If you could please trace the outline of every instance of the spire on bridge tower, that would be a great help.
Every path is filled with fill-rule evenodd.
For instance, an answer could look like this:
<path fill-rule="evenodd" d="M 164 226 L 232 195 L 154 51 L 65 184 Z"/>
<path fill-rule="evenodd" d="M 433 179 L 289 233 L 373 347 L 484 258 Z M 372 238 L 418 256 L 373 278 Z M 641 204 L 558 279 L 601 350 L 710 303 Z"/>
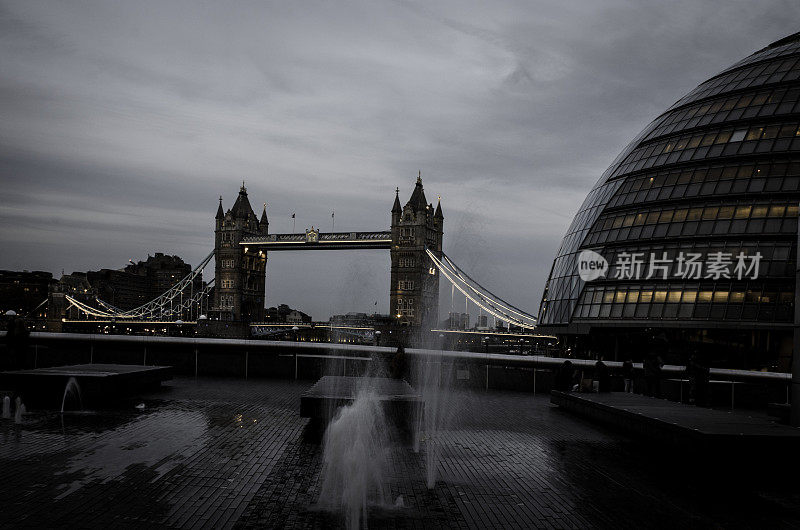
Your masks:
<path fill-rule="evenodd" d="M 402 212 L 402 209 L 401 204 L 399 200 L 399 187 L 397 187 L 396 190 L 396 195 L 393 206 L 391 210 L 393 214 L 396 213 L 398 214 Z"/>
<path fill-rule="evenodd" d="M 261 233 L 267 233 L 267 229 L 269 224 L 267 215 L 266 211 L 267 203 L 265 202 L 263 206 L 262 216 L 259 222 L 259 229 Z"/>
<path fill-rule="evenodd" d="M 220 194 L 219 200 L 219 204 L 215 219 L 222 219 L 224 216 L 224 212 L 222 206 L 222 202 L 223 198 Z"/>
<path fill-rule="evenodd" d="M 406 204 L 410 204 L 415 212 L 425 211 L 427 206 L 427 201 L 425 197 L 424 192 L 423 186 L 421 178 L 421 172 L 420 172 L 413 192 L 408 203 Z"/>
<path fill-rule="evenodd" d="M 441 196 L 438 196 L 438 201 L 434 216 L 435 218 L 439 219 L 443 219 L 443 215 L 441 205 Z"/>

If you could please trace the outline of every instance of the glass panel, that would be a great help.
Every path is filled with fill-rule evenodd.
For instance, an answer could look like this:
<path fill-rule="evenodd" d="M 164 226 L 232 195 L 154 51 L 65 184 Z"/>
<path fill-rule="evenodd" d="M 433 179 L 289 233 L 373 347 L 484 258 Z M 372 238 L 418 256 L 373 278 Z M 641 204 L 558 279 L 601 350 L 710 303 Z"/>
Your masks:
<path fill-rule="evenodd" d="M 718 217 L 720 219 L 728 219 L 732 218 L 735 210 L 734 206 L 723 206 L 719 208 Z"/>
<path fill-rule="evenodd" d="M 763 132 L 763 127 L 752 127 L 750 129 L 745 137 L 745 140 L 758 140 Z M 737 140 L 733 140 L 731 141 L 735 141 Z"/>
<path fill-rule="evenodd" d="M 783 216 L 785 212 L 785 207 L 781 206 L 771 206 L 769 210 L 769 217 L 783 217 Z"/>

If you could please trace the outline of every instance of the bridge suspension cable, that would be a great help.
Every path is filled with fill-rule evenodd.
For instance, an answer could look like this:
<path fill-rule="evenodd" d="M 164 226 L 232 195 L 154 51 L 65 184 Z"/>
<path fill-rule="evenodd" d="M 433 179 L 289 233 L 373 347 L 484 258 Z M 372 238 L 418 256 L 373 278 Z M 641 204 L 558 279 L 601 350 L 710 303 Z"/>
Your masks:
<path fill-rule="evenodd" d="M 504 309 L 510 314 L 515 315 L 524 320 L 529 320 L 536 324 L 537 320 L 536 316 L 531 315 L 512 305 L 496 295 L 492 293 L 475 280 L 470 277 L 447 256 L 443 252 L 443 259 L 457 272 L 459 277 L 467 284 L 472 291 L 488 301 L 492 301 L 497 307 Z M 477 288 L 473 287 L 469 282 L 473 283 Z"/>
<path fill-rule="evenodd" d="M 517 308 L 491 292 L 469 276 L 450 259 L 444 253 L 441 260 L 427 248 L 426 252 L 444 277 L 469 300 L 482 310 L 500 320 L 525 329 L 535 329 L 537 321 L 536 317 Z"/>
<path fill-rule="evenodd" d="M 101 308 L 92 307 L 88 304 L 68 295 L 65 297 L 71 306 L 90 316 L 104 318 L 119 319 L 160 320 L 181 318 L 186 315 L 197 317 L 200 313 L 203 299 L 207 299 L 214 284 L 214 279 L 205 284 L 202 288 L 194 293 L 194 283 L 196 279 L 210 262 L 214 255 L 214 250 L 196 266 L 197 267 L 159 296 L 148 302 L 130 310 L 123 310 L 96 297 L 95 299 Z"/>

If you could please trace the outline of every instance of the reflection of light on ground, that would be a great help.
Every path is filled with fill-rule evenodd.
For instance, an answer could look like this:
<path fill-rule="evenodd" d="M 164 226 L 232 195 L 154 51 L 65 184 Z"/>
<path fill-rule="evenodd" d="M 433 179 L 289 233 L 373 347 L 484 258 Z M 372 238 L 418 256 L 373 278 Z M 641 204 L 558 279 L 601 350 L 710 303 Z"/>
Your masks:
<path fill-rule="evenodd" d="M 177 410 L 165 410 L 144 416 L 138 421 L 127 424 L 103 436 L 104 444 L 96 447 L 91 450 L 78 453 L 70 458 L 64 471 L 57 474 L 83 473 L 81 480 L 72 482 L 56 499 L 60 499 L 79 489 L 88 482 L 97 480 L 104 482 L 120 477 L 130 465 L 141 464 L 150 467 L 158 465 L 152 469 L 158 478 L 181 463 L 188 448 L 202 445 L 201 439 L 205 434 L 207 424 L 203 413 Z"/>

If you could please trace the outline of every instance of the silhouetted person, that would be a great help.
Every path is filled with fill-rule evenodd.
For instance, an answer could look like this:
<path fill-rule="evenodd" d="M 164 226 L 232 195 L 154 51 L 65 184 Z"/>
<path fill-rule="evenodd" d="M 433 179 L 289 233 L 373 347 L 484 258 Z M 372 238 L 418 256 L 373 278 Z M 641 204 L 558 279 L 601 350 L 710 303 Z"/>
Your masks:
<path fill-rule="evenodd" d="M 573 363 L 566 359 L 558 369 L 555 375 L 554 386 L 556 390 L 567 392 L 572 390 L 575 373 Z"/>
<path fill-rule="evenodd" d="M 404 347 L 403 344 L 399 345 L 395 354 L 390 363 L 389 370 L 389 377 L 396 379 L 403 379 L 406 371 L 406 365 L 407 361 Z"/>
<path fill-rule="evenodd" d="M 603 361 L 603 356 L 601 355 L 595 365 L 594 370 L 594 378 L 598 383 L 597 388 L 598 392 L 610 392 L 610 376 L 608 367 Z"/>
<path fill-rule="evenodd" d="M 11 369 L 23 369 L 25 361 L 25 353 L 27 349 L 28 336 L 29 334 L 24 319 L 16 316 L 12 316 L 7 323 L 6 343 L 9 350 Z"/>
<path fill-rule="evenodd" d="M 702 361 L 699 355 L 695 353 L 690 358 L 686 368 L 687 376 L 689 380 L 689 387 L 690 403 L 693 402 L 698 406 L 706 406 L 708 401 L 710 369 Z"/>
<path fill-rule="evenodd" d="M 633 384 L 634 368 L 633 363 L 631 359 L 627 359 L 627 360 L 623 362 L 622 369 L 622 374 L 624 385 L 624 393 L 633 393 Z"/>
<path fill-rule="evenodd" d="M 649 353 L 645 359 L 643 365 L 646 388 L 646 395 L 658 398 L 660 398 L 660 382 L 663 363 L 660 357 L 653 353 Z"/>

